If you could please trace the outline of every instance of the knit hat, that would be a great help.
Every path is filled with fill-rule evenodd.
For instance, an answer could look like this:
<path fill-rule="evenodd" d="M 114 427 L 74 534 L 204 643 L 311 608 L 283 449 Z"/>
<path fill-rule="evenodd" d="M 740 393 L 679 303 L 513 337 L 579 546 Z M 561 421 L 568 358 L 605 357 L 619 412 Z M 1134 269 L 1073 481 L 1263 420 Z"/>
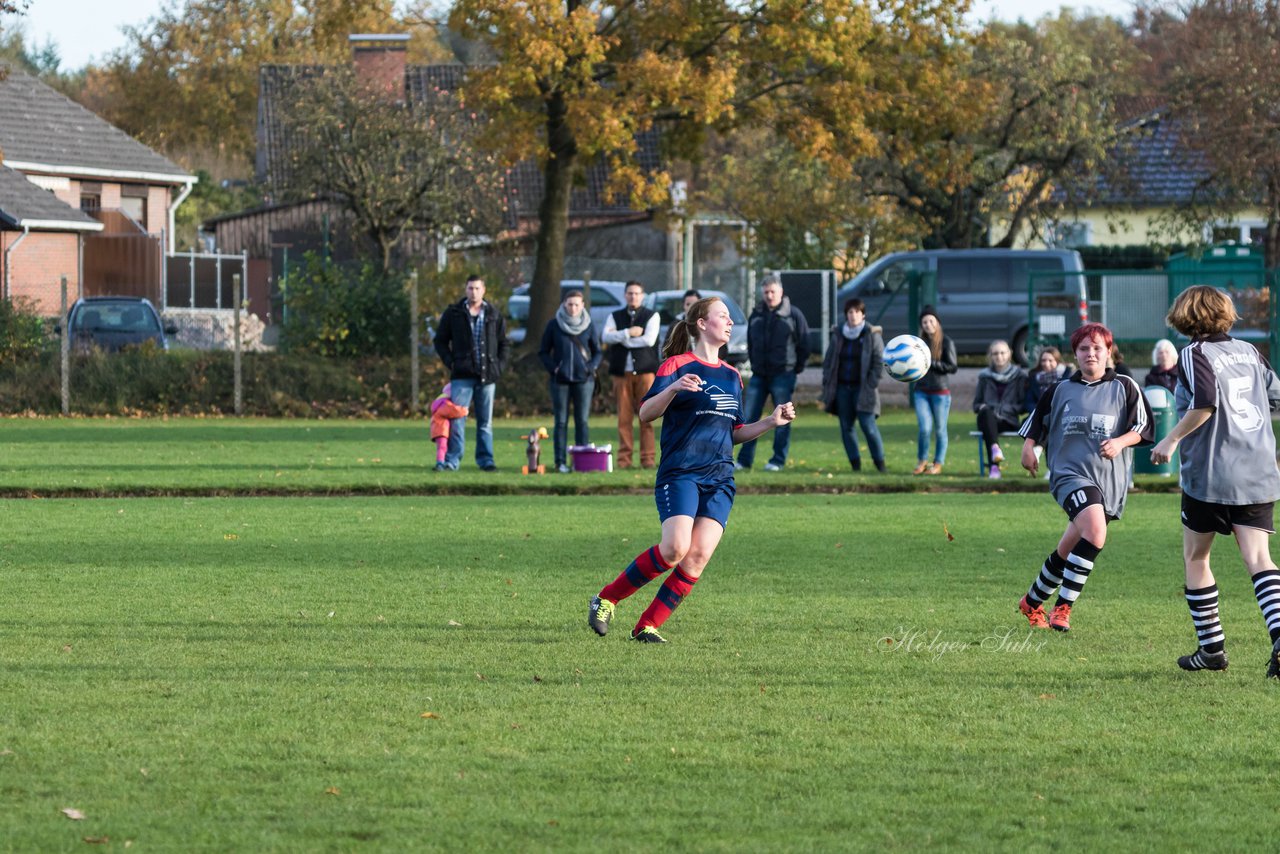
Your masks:
<path fill-rule="evenodd" d="M 932 316 L 940 322 L 940 319 L 933 305 L 927 304 L 922 309 L 920 313 L 920 318 L 922 321 L 925 316 Z"/>

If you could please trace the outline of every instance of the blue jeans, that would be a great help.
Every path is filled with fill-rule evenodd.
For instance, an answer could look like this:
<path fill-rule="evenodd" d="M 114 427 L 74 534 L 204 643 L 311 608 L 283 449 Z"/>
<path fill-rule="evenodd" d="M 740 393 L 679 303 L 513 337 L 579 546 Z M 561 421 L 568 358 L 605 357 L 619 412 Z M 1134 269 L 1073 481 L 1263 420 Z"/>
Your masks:
<path fill-rule="evenodd" d="M 951 404 L 951 395 L 925 394 L 913 390 L 912 397 L 918 423 L 917 461 L 922 462 L 928 461 L 928 449 L 931 435 L 936 438 L 935 450 L 933 462 L 939 465 L 944 464 L 948 445 L 948 417 Z"/>
<path fill-rule="evenodd" d="M 554 453 L 556 466 L 565 465 L 567 458 L 567 443 L 569 408 L 572 401 L 575 430 L 574 445 L 585 445 L 589 443 L 588 426 L 588 419 L 595 380 L 589 380 L 578 383 L 559 383 L 552 378 L 549 383 L 554 420 Z"/>
<path fill-rule="evenodd" d="M 475 457 L 477 465 L 482 468 L 494 466 L 492 418 L 495 390 L 495 383 L 482 384 L 477 378 L 453 378 L 451 382 L 451 401 L 461 406 L 468 406 L 477 423 L 477 436 Z M 466 417 L 451 420 L 451 427 L 444 465 L 451 470 L 457 470 L 465 450 L 465 438 Z"/>
<path fill-rule="evenodd" d="M 766 396 L 772 397 L 774 407 L 791 401 L 796 382 L 796 375 L 792 372 L 786 372 L 778 375 L 766 376 L 756 373 L 750 377 L 745 393 L 744 407 L 746 414 L 743 423 L 749 424 L 761 420 Z M 773 453 L 769 463 L 780 466 L 785 463 L 789 448 L 790 424 L 774 429 Z M 748 469 L 753 465 L 756 447 L 756 439 L 742 444 L 738 457 L 739 464 Z"/>
<path fill-rule="evenodd" d="M 856 410 L 861 386 L 838 384 L 836 393 L 837 411 L 842 439 L 848 459 L 851 463 L 860 461 L 860 455 L 854 423 L 859 424 L 866 439 L 869 454 L 874 462 L 881 464 L 884 460 L 883 442 L 873 412 Z"/>

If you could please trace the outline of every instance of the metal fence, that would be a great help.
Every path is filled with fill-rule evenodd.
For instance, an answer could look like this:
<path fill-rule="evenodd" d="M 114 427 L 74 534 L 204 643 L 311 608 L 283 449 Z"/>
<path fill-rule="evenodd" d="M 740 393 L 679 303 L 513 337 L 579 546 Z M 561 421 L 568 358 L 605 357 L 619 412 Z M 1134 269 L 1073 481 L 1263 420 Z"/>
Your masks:
<path fill-rule="evenodd" d="M 1232 331 L 1233 336 L 1256 343 L 1267 355 L 1278 352 L 1277 343 L 1280 326 L 1274 285 L 1277 274 L 1254 267 L 1227 268 L 1200 270 L 1093 270 L 1067 275 L 1068 284 L 1083 280 L 1087 297 L 1088 317 L 1107 326 L 1112 332 L 1118 347 L 1126 354 L 1146 353 L 1161 337 L 1177 341 L 1180 336 L 1166 324 L 1166 313 L 1179 293 L 1195 285 L 1208 285 L 1222 289 L 1231 294 L 1240 318 Z M 1047 308 L 1043 297 L 1051 288 L 1047 286 L 1051 276 L 1061 281 L 1063 274 L 1032 273 L 1028 282 L 1029 305 L 1028 325 L 1033 332 L 1031 339 L 1038 346 L 1050 344 L 1066 350 L 1072 325 L 1065 328 L 1045 320 L 1058 309 Z"/>
<path fill-rule="evenodd" d="M 234 255 L 187 252 L 168 255 L 165 260 L 164 308 L 199 308 L 214 309 L 231 308 L 233 304 L 233 276 L 240 275 L 242 284 L 248 282 L 248 254 Z"/>

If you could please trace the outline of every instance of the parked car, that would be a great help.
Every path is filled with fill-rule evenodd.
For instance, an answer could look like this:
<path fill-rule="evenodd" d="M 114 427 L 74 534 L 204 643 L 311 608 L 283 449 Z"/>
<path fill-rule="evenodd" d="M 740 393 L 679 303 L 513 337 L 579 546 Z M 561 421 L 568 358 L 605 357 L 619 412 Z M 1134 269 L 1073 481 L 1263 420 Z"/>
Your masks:
<path fill-rule="evenodd" d="M 562 279 L 561 284 L 561 301 L 573 290 L 584 291 L 590 315 L 598 335 L 603 332 L 605 322 L 610 314 L 625 305 L 625 281 L 590 281 L 589 289 L 584 289 L 584 282 L 580 279 Z M 508 303 L 507 313 L 509 319 L 508 338 L 511 343 L 520 343 L 525 340 L 530 301 L 529 294 L 530 285 L 526 283 L 514 289 Z M 535 335 L 543 334 L 540 329 Z"/>
<path fill-rule="evenodd" d="M 160 349 L 168 350 L 167 335 L 176 334 L 177 330 L 173 324 L 165 325 L 153 304 L 146 298 L 121 296 L 80 298 L 69 310 L 67 324 L 72 348 L 79 350 L 86 350 L 95 347 L 111 353 L 152 340 Z"/>
<path fill-rule="evenodd" d="M 936 284 L 936 306 L 944 331 L 954 342 L 960 355 L 985 354 L 991 341 L 998 339 L 1009 341 L 1017 363 L 1026 365 L 1028 340 L 1041 337 L 1064 338 L 1088 320 L 1086 284 L 1080 254 L 1070 250 L 971 249 L 967 250 L 928 250 L 894 253 L 875 261 L 836 293 L 836 312 L 850 296 L 863 299 L 868 320 L 882 326 L 885 341 L 902 333 L 917 334 L 918 320 L 908 317 L 908 283 L 913 276 L 932 275 Z M 1036 329 L 1028 327 L 1028 281 L 1034 272 Z"/>
<path fill-rule="evenodd" d="M 732 297 L 719 290 L 698 289 L 703 298 L 716 297 L 723 301 L 728 308 L 733 325 L 730 342 L 722 350 L 721 357 L 741 371 L 749 371 L 747 339 L 747 319 L 742 309 Z M 659 349 L 665 343 L 670 324 L 683 313 L 684 290 L 662 290 L 646 294 L 644 304 L 647 307 L 658 312 L 661 319 L 661 330 L 659 338 Z"/>

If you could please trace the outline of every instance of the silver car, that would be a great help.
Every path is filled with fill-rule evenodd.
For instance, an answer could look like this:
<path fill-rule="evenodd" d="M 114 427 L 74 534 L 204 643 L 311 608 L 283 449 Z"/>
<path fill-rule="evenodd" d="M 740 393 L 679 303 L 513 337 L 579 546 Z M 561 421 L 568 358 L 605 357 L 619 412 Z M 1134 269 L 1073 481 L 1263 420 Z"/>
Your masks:
<path fill-rule="evenodd" d="M 726 304 L 734 325 L 729 344 L 722 350 L 721 357 L 743 373 L 749 373 L 747 338 L 747 318 L 740 306 L 731 296 L 719 290 L 698 289 L 703 298 L 716 297 Z M 643 305 L 658 312 L 662 323 L 659 343 L 660 349 L 665 342 L 670 324 L 683 313 L 684 290 L 661 290 L 646 294 Z"/>
<path fill-rule="evenodd" d="M 609 315 L 625 305 L 625 281 L 590 281 L 589 290 L 585 289 L 583 279 L 562 279 L 561 284 L 561 302 L 572 290 L 582 290 L 586 296 L 590 315 L 598 337 L 603 332 L 605 323 Z M 527 282 L 514 289 L 508 303 L 508 341 L 517 344 L 523 342 L 526 337 L 525 325 L 528 319 L 530 303 L 529 292 L 530 286 Z"/>

